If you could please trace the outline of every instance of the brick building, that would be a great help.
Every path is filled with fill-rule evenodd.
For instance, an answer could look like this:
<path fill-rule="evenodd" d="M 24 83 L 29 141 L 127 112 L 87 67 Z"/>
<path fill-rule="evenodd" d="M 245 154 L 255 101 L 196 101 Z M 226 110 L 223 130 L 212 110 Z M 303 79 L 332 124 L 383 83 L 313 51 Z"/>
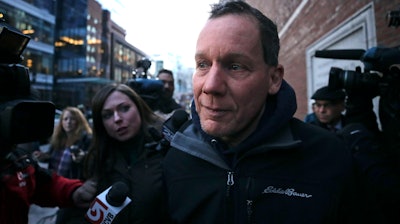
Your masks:
<path fill-rule="evenodd" d="M 256 7 L 277 23 L 281 41 L 280 62 L 285 68 L 285 79 L 294 87 L 297 96 L 298 108 L 295 116 L 301 119 L 310 111 L 310 97 L 314 91 L 320 87 L 328 84 L 329 69 L 333 66 L 348 70 L 354 70 L 356 65 L 363 67 L 362 62 L 357 60 L 339 60 L 318 58 L 314 57 L 315 51 L 330 49 L 368 49 L 375 46 L 384 47 L 395 47 L 400 46 L 400 27 L 388 27 L 387 12 L 400 10 L 400 0 L 351 0 L 347 1 L 339 0 L 246 0 L 250 4 Z"/>

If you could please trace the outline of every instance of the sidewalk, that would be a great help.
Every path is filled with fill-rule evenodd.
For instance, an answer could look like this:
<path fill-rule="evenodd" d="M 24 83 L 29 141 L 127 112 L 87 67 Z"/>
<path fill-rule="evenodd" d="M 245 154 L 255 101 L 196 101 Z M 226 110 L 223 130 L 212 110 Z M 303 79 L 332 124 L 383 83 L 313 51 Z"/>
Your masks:
<path fill-rule="evenodd" d="M 57 207 L 53 208 L 44 208 L 33 204 L 33 205 L 30 206 L 29 216 L 29 220 L 28 224 L 54 224 L 56 220 L 56 216 L 54 215 L 58 209 Z"/>

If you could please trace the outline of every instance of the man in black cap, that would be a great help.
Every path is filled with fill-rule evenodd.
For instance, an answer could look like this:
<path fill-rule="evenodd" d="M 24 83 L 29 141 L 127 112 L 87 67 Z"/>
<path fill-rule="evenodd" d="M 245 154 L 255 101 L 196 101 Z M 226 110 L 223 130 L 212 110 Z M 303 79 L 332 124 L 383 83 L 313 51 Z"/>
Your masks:
<path fill-rule="evenodd" d="M 319 89 L 312 95 L 311 99 L 315 100 L 315 103 L 313 105 L 314 111 L 317 118 L 315 121 L 311 121 L 310 123 L 321 127 L 329 130 L 335 132 L 343 128 L 345 124 L 344 117 L 343 113 L 345 109 L 345 102 L 346 94 L 343 89 L 337 90 L 333 90 L 326 86 Z"/>

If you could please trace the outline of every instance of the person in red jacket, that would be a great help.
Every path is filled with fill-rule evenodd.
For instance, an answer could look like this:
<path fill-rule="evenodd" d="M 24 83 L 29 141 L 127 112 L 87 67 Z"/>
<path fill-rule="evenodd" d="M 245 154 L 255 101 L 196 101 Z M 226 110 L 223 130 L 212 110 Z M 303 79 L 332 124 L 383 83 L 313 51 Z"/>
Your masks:
<path fill-rule="evenodd" d="M 9 144 L 0 139 L 0 197 L 0 224 L 17 224 L 28 223 L 28 218 L 29 206 L 33 203 L 43 207 L 70 207 L 75 206 L 83 208 L 88 207 L 95 197 L 96 187 L 95 182 L 89 180 L 84 183 L 77 179 L 68 179 L 46 169 L 42 168 L 33 160 L 28 151 L 21 148 L 17 148 L 15 144 Z"/>

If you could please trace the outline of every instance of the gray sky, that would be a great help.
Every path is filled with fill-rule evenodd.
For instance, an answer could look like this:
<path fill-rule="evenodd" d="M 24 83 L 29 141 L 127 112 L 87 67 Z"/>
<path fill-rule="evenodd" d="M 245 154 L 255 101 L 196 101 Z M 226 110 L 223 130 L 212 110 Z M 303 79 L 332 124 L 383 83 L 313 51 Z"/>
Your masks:
<path fill-rule="evenodd" d="M 126 40 L 133 45 L 148 54 L 161 54 L 174 53 L 192 61 L 198 33 L 208 17 L 210 9 L 210 4 L 218 2 L 218 0 L 123 0 L 96 0 L 101 4 L 104 9 L 108 9 L 111 13 L 111 18 L 127 31 Z"/>

